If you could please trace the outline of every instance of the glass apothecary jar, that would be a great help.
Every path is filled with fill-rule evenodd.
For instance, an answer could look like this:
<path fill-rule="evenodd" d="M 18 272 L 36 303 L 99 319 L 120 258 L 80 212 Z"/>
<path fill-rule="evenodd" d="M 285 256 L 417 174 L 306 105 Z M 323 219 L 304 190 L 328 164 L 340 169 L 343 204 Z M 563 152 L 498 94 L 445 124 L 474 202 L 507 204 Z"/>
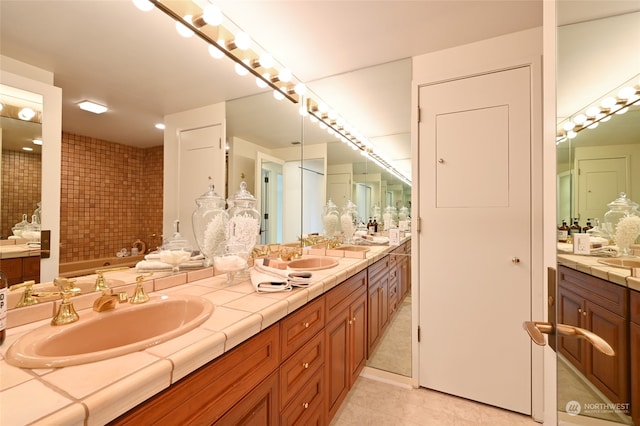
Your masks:
<path fill-rule="evenodd" d="M 349 199 L 343 208 L 340 218 L 340 223 L 344 237 L 344 242 L 348 244 L 353 242 L 353 239 L 356 228 L 357 222 L 357 206 Z"/>
<path fill-rule="evenodd" d="M 335 238 L 335 234 L 339 232 L 340 216 L 338 208 L 334 202 L 330 199 L 329 199 L 323 210 L 323 233 L 326 238 L 331 239 Z"/>
<path fill-rule="evenodd" d="M 604 215 L 604 219 L 602 224 L 602 228 L 610 240 L 614 239 L 618 222 L 623 218 L 631 215 L 640 216 L 640 212 L 638 212 L 639 204 L 630 200 L 624 192 L 621 192 L 618 198 L 607 205 L 609 209 Z"/>
<path fill-rule="evenodd" d="M 241 243 L 250 254 L 258 240 L 260 233 L 260 220 L 261 216 L 259 212 L 256 208 L 256 199 L 247 189 L 246 182 L 241 182 L 239 191 L 231 198 L 230 206 L 227 212 L 229 218 L 227 234 L 227 244 L 237 245 Z"/>
<path fill-rule="evenodd" d="M 385 209 L 383 215 L 383 224 L 384 230 L 388 230 L 397 226 L 397 218 L 398 214 L 396 208 L 389 205 Z"/>
<path fill-rule="evenodd" d="M 214 191 L 214 187 L 211 183 L 208 190 L 195 200 L 197 206 L 192 215 L 192 225 L 196 242 L 202 254 L 205 258 L 205 266 L 211 266 L 213 261 L 214 256 L 222 254 L 224 251 L 227 235 L 228 217 L 225 207 L 225 200 Z"/>

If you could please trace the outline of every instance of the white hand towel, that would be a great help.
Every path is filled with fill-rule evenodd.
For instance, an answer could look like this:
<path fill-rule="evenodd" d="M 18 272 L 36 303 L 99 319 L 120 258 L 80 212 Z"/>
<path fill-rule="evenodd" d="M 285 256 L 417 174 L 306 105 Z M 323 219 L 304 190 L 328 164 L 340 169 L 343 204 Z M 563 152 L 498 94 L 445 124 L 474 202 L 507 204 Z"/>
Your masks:
<path fill-rule="evenodd" d="M 257 293 L 291 291 L 292 287 L 286 278 L 277 277 L 269 273 L 265 273 L 258 270 L 254 267 L 249 270 L 251 281 Z"/>

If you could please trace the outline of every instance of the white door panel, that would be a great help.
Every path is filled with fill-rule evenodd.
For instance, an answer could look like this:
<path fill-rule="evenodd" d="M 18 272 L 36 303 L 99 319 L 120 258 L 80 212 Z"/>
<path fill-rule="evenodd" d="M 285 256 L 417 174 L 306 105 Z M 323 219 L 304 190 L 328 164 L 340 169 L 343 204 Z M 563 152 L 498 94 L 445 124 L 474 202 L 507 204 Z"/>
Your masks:
<path fill-rule="evenodd" d="M 419 236 L 421 273 L 420 292 L 420 385 L 522 413 L 531 414 L 531 343 L 520 324 L 531 317 L 531 288 L 530 73 L 528 66 L 511 70 L 421 87 L 419 97 L 422 118 L 419 128 L 419 162 L 425 170 L 420 173 L 422 231 Z"/>

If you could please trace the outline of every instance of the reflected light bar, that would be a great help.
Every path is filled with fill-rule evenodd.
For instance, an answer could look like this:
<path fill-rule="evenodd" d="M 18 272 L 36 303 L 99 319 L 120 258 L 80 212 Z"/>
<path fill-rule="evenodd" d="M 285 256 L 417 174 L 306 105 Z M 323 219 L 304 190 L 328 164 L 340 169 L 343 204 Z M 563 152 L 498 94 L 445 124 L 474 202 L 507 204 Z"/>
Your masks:
<path fill-rule="evenodd" d="M 91 112 L 97 114 L 101 114 L 109 110 L 108 109 L 107 107 L 93 102 L 91 101 L 85 100 L 83 101 L 78 103 L 78 106 L 83 110 Z"/>

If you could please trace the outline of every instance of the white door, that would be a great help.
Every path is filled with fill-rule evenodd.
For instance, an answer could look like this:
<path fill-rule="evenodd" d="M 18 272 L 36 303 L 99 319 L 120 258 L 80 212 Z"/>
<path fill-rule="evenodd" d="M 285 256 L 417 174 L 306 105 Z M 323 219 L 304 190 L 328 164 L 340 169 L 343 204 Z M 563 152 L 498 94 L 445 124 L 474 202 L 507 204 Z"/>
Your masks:
<path fill-rule="evenodd" d="M 608 209 L 607 204 L 619 197 L 620 192 L 627 192 L 629 175 L 629 157 L 586 159 L 577 161 L 578 176 L 576 189 L 579 223 L 584 226 L 588 218 L 599 218 L 602 222 L 604 214 Z"/>
<path fill-rule="evenodd" d="M 327 177 L 327 199 L 331 199 L 335 203 L 340 211 L 352 197 L 351 174 L 345 173 L 341 173 L 339 174 L 329 174 Z"/>
<path fill-rule="evenodd" d="M 530 133 L 530 68 L 523 67 L 510 70 L 420 87 L 419 98 L 421 121 L 419 125 L 420 203 L 419 209 L 422 225 L 419 240 L 421 277 L 419 285 L 420 305 L 419 381 L 421 386 L 526 414 L 531 414 L 531 342 L 522 329 L 522 322 L 531 318 L 531 254 Z"/>
<path fill-rule="evenodd" d="M 213 125 L 195 129 L 183 130 L 179 132 L 179 142 L 180 146 L 179 153 L 179 205 L 178 218 L 180 222 L 180 234 L 189 240 L 194 249 L 198 248 L 193 232 L 192 223 L 192 214 L 196 207 L 195 199 L 207 191 L 210 182 L 214 184 L 216 193 L 223 196 L 225 191 L 224 182 L 224 150 L 221 143 L 221 125 Z M 168 235 L 164 238 L 172 237 Z"/>

